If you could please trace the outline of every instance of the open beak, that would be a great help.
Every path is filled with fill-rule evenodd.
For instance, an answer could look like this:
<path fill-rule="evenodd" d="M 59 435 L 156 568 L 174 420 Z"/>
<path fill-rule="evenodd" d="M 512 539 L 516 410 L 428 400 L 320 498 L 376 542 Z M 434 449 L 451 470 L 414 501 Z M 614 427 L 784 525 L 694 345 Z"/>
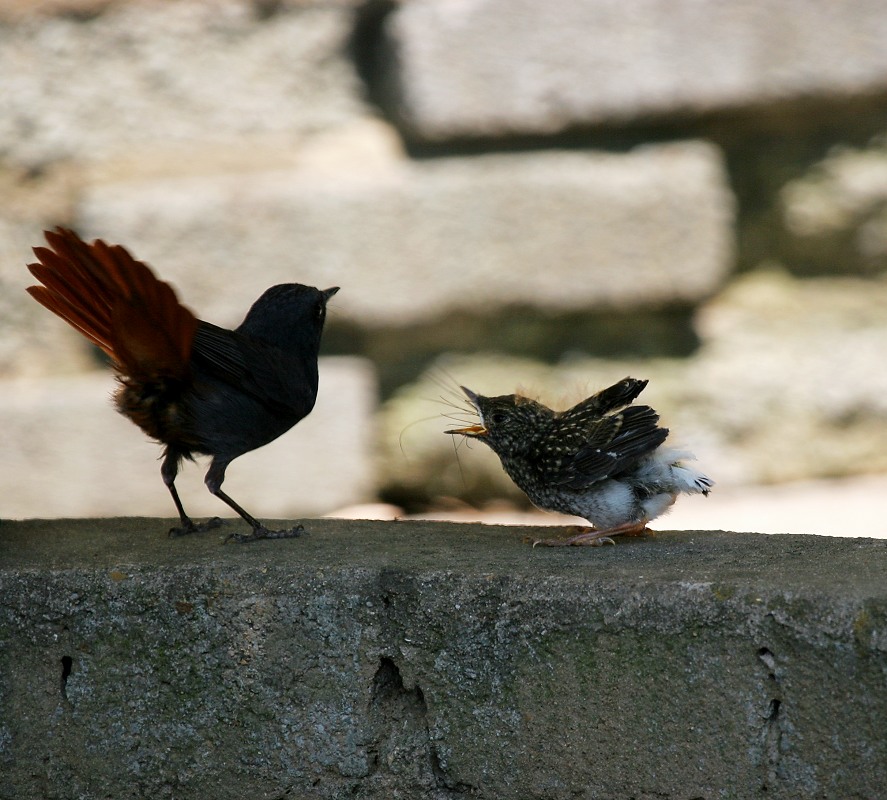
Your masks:
<path fill-rule="evenodd" d="M 481 418 L 481 423 L 462 428 L 454 429 L 445 431 L 446 434 L 456 434 L 473 437 L 480 437 L 487 436 L 489 432 L 483 424 L 483 418 L 481 412 L 477 395 L 465 386 L 460 386 L 462 390 L 474 406 L 478 414 Z"/>
<path fill-rule="evenodd" d="M 447 434 L 457 434 L 475 437 L 480 437 L 488 435 L 488 430 L 482 425 L 478 424 L 462 428 L 443 431 Z"/>

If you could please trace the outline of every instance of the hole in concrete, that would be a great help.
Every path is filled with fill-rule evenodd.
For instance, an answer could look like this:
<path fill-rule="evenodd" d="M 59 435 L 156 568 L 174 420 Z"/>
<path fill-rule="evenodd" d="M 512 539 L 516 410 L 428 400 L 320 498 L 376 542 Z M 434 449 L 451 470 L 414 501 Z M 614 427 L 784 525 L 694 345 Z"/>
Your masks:
<path fill-rule="evenodd" d="M 371 698 L 373 704 L 381 703 L 392 699 L 405 692 L 402 676 L 396 664 L 389 658 L 383 657 L 374 677 Z"/>
<path fill-rule="evenodd" d="M 761 792 L 768 792 L 771 786 L 776 785 L 781 757 L 781 722 L 779 718 L 781 710 L 781 700 L 774 698 L 770 701 L 766 712 L 762 734 L 764 753 L 766 757 L 766 774 L 761 786 Z"/>
<path fill-rule="evenodd" d="M 776 662 L 774 654 L 766 646 L 759 649 L 757 654 L 762 663 L 767 667 L 768 673 L 768 677 L 772 680 L 776 680 Z"/>
<path fill-rule="evenodd" d="M 423 691 L 418 684 L 407 690 L 399 666 L 390 657 L 381 657 L 372 683 L 369 711 L 372 729 L 372 740 L 366 750 L 373 774 L 405 774 L 408 769 L 413 773 L 418 784 L 430 785 L 457 793 L 469 793 L 474 790 L 470 785 L 454 779 L 448 775 L 447 766 L 438 753 L 429 728 L 428 707 Z"/>
<path fill-rule="evenodd" d="M 67 682 L 72 670 L 73 660 L 70 656 L 66 655 L 61 657 L 60 661 L 62 668 L 60 680 L 60 686 L 61 694 L 64 700 L 68 700 L 66 692 Z"/>

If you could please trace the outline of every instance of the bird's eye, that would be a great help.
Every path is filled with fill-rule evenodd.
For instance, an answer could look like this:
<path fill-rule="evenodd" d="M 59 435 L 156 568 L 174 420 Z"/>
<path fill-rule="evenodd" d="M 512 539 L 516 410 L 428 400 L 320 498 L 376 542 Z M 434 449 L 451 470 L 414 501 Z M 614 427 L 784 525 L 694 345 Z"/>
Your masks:
<path fill-rule="evenodd" d="M 496 425 L 503 423 L 506 419 L 506 415 L 501 412 L 495 412 L 490 415 L 490 422 Z"/>

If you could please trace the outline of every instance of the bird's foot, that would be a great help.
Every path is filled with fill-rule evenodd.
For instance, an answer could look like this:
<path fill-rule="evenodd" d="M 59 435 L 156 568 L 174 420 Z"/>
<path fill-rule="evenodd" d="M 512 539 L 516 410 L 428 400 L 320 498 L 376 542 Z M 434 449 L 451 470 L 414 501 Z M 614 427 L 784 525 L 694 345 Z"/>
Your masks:
<path fill-rule="evenodd" d="M 555 538 L 538 539 L 532 540 L 532 546 L 554 547 L 567 546 L 602 546 L 608 544 L 615 545 L 615 541 L 608 535 L 609 531 L 598 531 L 594 529 L 584 529 L 585 532 L 561 539 Z"/>
<path fill-rule="evenodd" d="M 253 528 L 251 533 L 247 534 L 232 532 L 226 537 L 225 542 L 234 541 L 238 543 L 246 543 L 264 539 L 277 539 L 296 538 L 304 532 L 304 528 L 300 523 L 293 528 L 284 530 L 271 530 L 262 525 L 257 526 Z"/>
<path fill-rule="evenodd" d="M 182 525 L 170 529 L 168 533 L 169 538 L 176 538 L 194 533 L 198 533 L 214 529 L 224 524 L 224 521 L 218 517 L 213 517 L 201 523 L 195 523 L 191 520 L 183 521 Z"/>
<path fill-rule="evenodd" d="M 537 539 L 532 542 L 532 546 L 556 547 L 565 546 L 601 546 L 605 544 L 615 545 L 615 541 L 611 537 L 616 535 L 629 536 L 637 536 L 642 535 L 647 531 L 645 522 L 633 522 L 605 529 L 579 528 L 582 532 L 567 538 L 559 539 Z"/>

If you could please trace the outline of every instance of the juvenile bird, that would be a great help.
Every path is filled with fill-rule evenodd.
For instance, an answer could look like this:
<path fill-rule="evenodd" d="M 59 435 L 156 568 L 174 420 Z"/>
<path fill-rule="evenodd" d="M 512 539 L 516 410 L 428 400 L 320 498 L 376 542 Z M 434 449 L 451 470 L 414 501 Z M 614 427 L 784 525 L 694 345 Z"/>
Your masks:
<path fill-rule="evenodd" d="M 119 383 L 115 396 L 116 409 L 164 447 L 161 474 L 180 516 L 181 526 L 170 531 L 170 535 L 186 534 L 222 524 L 218 517 L 198 526 L 187 516 L 174 484 L 182 459 L 201 454 L 213 457 L 205 479 L 207 488 L 252 526 L 251 535 L 231 534 L 238 541 L 298 536 L 301 527 L 272 532 L 221 490 L 227 467 L 234 458 L 273 441 L 310 413 L 315 404 L 318 387 L 318 352 L 328 302 L 339 287 L 322 290 L 296 283 L 271 286 L 251 307 L 242 323 L 232 331 L 198 319 L 178 301 L 175 291 L 121 246 L 97 240 L 88 245 L 72 230 L 59 228 L 44 232 L 49 246 L 33 248 L 39 263 L 29 264 L 29 270 L 42 284 L 26 291 L 109 355 Z"/>
<path fill-rule="evenodd" d="M 536 401 L 515 394 L 488 398 L 461 387 L 480 419 L 478 424 L 445 432 L 474 438 L 486 444 L 498 455 L 507 474 L 538 508 L 582 517 L 590 522 L 594 529 L 565 539 L 541 539 L 533 543 L 548 546 L 613 544 L 612 535 L 640 535 L 648 522 L 667 511 L 680 493 L 708 493 L 714 482 L 685 462 L 694 460 L 690 453 L 660 448 L 670 432 L 658 426 L 659 415 L 649 406 L 631 404 L 649 382 L 628 377 L 562 412 L 557 412 Z"/>

